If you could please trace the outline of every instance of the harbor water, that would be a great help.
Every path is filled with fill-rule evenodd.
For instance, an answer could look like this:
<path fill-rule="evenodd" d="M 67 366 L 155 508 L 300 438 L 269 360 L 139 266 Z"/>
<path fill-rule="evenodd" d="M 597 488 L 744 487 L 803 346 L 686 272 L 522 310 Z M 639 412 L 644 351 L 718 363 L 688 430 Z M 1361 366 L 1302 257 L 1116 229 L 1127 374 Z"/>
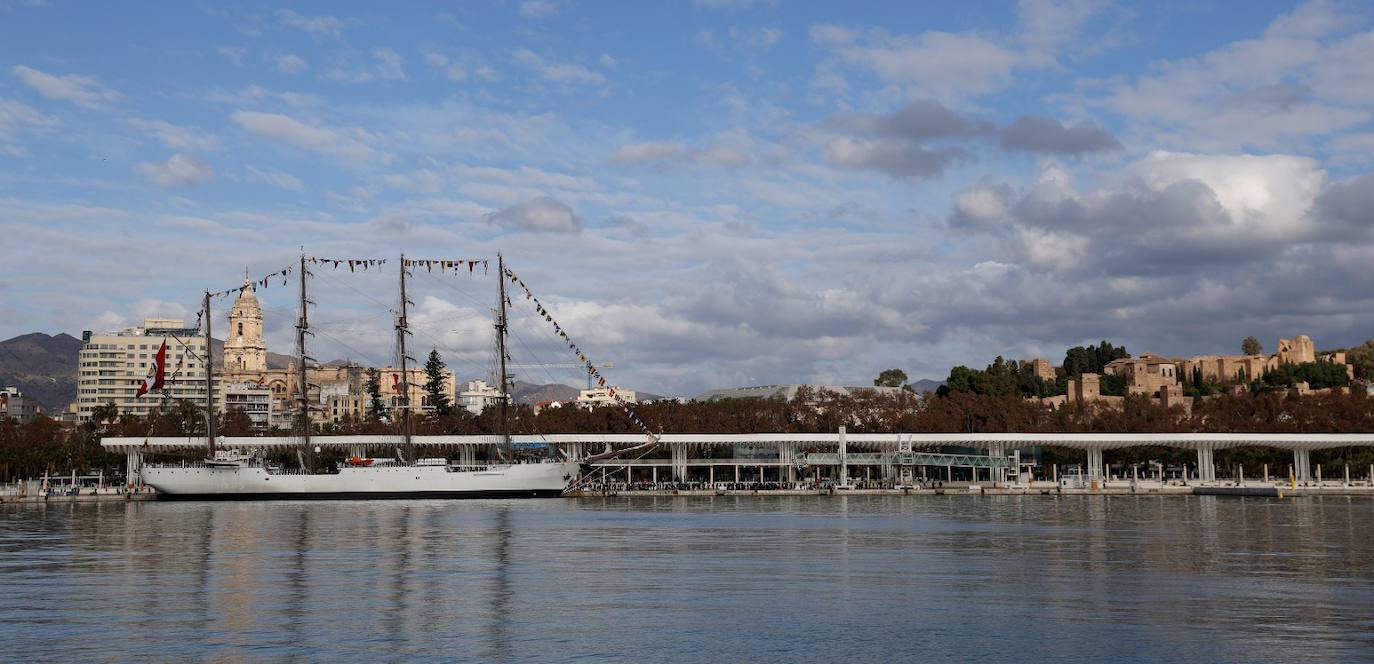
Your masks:
<path fill-rule="evenodd" d="M 1374 660 L 1374 500 L 1364 497 L 1257 498 L 1150 496 L 889 496 L 775 497 L 714 496 L 495 501 L 166 503 L 161 502 L 0 505 L 0 635 L 7 661 L 592 661 L 683 662 L 978 661 L 1144 661 L 1273 662 Z"/>

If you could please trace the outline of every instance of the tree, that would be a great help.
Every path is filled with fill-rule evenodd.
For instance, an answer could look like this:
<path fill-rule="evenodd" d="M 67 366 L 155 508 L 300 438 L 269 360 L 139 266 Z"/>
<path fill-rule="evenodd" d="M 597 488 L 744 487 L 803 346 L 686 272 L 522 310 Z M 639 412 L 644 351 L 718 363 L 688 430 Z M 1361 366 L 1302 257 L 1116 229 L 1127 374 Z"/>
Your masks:
<path fill-rule="evenodd" d="M 874 386 L 887 387 L 902 387 L 907 383 L 908 377 L 903 370 L 893 368 L 882 371 L 878 377 L 874 381 Z"/>
<path fill-rule="evenodd" d="M 1131 357 L 1124 346 L 1118 347 L 1104 340 L 1097 346 L 1080 346 L 1068 349 L 1063 366 L 1065 373 L 1070 377 L 1075 377 L 1083 373 L 1102 373 L 1103 368 L 1113 360 Z"/>
<path fill-rule="evenodd" d="M 98 424 L 113 422 L 119 418 L 119 408 L 111 401 L 93 408 L 91 419 Z"/>
<path fill-rule="evenodd" d="M 436 349 L 432 349 L 424 368 L 426 379 L 423 389 L 426 394 L 436 417 L 446 417 L 452 415 L 453 407 L 446 390 L 445 381 L 446 366 Z"/>
<path fill-rule="evenodd" d="M 1241 343 L 1241 350 L 1244 355 L 1258 355 L 1262 353 L 1263 349 L 1261 342 L 1253 335 L 1251 336 L 1247 336 Z"/>
<path fill-rule="evenodd" d="M 380 373 L 376 368 L 367 368 L 366 373 L 366 391 L 369 398 L 369 404 L 367 410 L 367 419 L 374 421 L 381 421 L 386 416 L 386 408 L 381 396 Z"/>

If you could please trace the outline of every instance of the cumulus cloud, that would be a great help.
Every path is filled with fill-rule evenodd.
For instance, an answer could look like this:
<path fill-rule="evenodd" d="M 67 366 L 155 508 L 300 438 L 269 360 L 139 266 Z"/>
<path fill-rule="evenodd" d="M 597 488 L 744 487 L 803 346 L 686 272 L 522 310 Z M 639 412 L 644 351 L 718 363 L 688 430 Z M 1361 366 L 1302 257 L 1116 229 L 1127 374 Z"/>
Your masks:
<path fill-rule="evenodd" d="M 895 178 L 923 179 L 940 175 L 951 164 L 968 155 L 964 151 L 954 148 L 934 149 L 915 144 L 878 140 L 863 140 L 840 136 L 828 142 L 825 151 L 826 160 L 832 165 L 847 168 L 878 171 Z"/>
<path fill-rule="evenodd" d="M 550 0 L 524 0 L 519 4 L 518 11 L 521 16 L 525 18 L 541 19 L 550 18 L 557 15 L 560 9 L 557 3 Z"/>
<path fill-rule="evenodd" d="M 136 118 L 127 118 L 125 122 L 151 136 L 170 149 L 182 151 L 212 151 L 219 148 L 218 138 L 197 128 L 173 124 L 163 120 Z"/>
<path fill-rule="evenodd" d="M 297 177 L 286 172 L 260 169 L 250 165 L 245 167 L 248 180 L 295 192 L 304 192 L 306 188 L 303 182 Z"/>
<path fill-rule="evenodd" d="M 598 85 L 607 82 L 604 76 L 585 67 L 577 64 L 559 62 L 546 59 L 527 49 L 519 49 L 514 52 L 513 60 L 516 64 L 531 70 L 540 76 L 543 80 L 555 83 L 574 85 Z"/>
<path fill-rule="evenodd" d="M 331 129 L 307 124 L 287 115 L 252 111 L 237 111 L 231 115 L 232 120 L 251 133 L 261 138 L 358 163 L 374 160 L 386 161 L 386 157 L 366 143 L 375 139 L 363 129 Z"/>
<path fill-rule="evenodd" d="M 37 130 L 59 126 L 60 122 L 56 117 L 46 115 L 24 104 L 14 101 L 0 98 L 0 151 L 15 156 L 23 155 L 25 150 L 9 142 L 22 130 Z"/>
<path fill-rule="evenodd" d="M 778 0 L 692 0 L 692 4 L 696 7 L 704 9 L 717 10 L 741 10 L 765 6 L 769 7 L 776 6 Z"/>
<path fill-rule="evenodd" d="M 762 52 L 770 50 L 780 42 L 783 36 L 783 29 L 774 27 L 748 27 L 733 25 L 720 33 L 710 27 L 699 30 L 693 38 L 697 45 L 722 55 L 729 51 L 752 52 Z"/>
<path fill-rule="evenodd" d="M 550 197 L 540 196 L 488 215 L 487 219 L 492 223 L 513 229 L 541 233 L 567 234 L 580 232 L 583 222 L 568 205 Z"/>
<path fill-rule="evenodd" d="M 1147 73 L 1132 77 L 1116 77 L 1087 86 L 1086 105 L 1112 111 L 1135 124 L 1135 131 L 1149 142 L 1212 151 L 1247 149 L 1283 150 L 1290 145 L 1304 146 L 1309 138 L 1330 135 L 1364 125 L 1374 117 L 1368 105 L 1374 102 L 1374 72 L 1366 65 L 1374 55 L 1374 32 L 1348 33 L 1352 20 L 1340 5 L 1312 1 L 1273 21 L 1261 37 L 1231 42 L 1192 58 L 1161 61 L 1152 65 Z"/>
<path fill-rule="evenodd" d="M 829 118 L 820 125 L 820 131 L 832 133 L 826 142 L 826 159 L 833 166 L 879 171 L 897 178 L 926 178 L 941 175 L 950 164 L 971 155 L 957 144 L 961 142 L 996 139 L 1005 150 L 1076 156 L 1088 153 L 1122 149 L 1121 145 L 1111 133 L 1087 121 L 1067 128 L 1054 119 L 1025 114 L 1006 127 L 999 127 L 991 122 L 957 113 L 934 100 L 919 100 L 902 106 L 888 114 L 842 113 Z"/>
<path fill-rule="evenodd" d="M 164 162 L 146 162 L 139 164 L 138 169 L 153 183 L 166 187 L 178 187 L 198 184 L 210 181 L 214 176 L 214 171 L 209 165 L 191 156 L 177 153 Z"/>
<path fill-rule="evenodd" d="M 121 97 L 117 92 L 102 85 L 95 77 L 73 74 L 62 76 L 52 75 L 33 68 L 17 64 L 11 70 L 22 82 L 46 98 L 70 102 L 89 108 L 98 108 Z"/>
<path fill-rule="evenodd" d="M 326 78 L 336 81 L 354 83 L 365 83 L 380 80 L 385 81 L 404 80 L 408 78 L 404 68 L 405 58 L 391 48 L 373 48 L 370 53 L 373 59 L 370 63 L 354 66 L 343 66 L 332 69 L 326 74 Z"/>
<path fill-rule="evenodd" d="M 645 142 L 624 145 L 617 149 L 610 159 L 613 163 L 626 164 L 635 164 L 656 161 L 669 158 L 678 155 L 682 149 L 680 144 L 673 142 Z"/>
<path fill-rule="evenodd" d="M 300 73 L 309 69 L 309 63 L 306 59 L 294 54 L 287 54 L 276 57 L 272 59 L 273 66 L 280 72 L 285 74 L 292 75 Z"/>
<path fill-rule="evenodd" d="M 1002 130 L 1000 140 L 1002 147 L 1008 150 L 1077 156 L 1089 153 L 1120 150 L 1122 146 L 1111 133 L 1093 123 L 1083 122 L 1067 128 L 1055 119 L 1033 115 L 1024 115 Z"/>
<path fill-rule="evenodd" d="M 277 15 L 282 25 L 286 27 L 297 29 L 318 37 L 325 36 L 337 39 L 341 38 L 346 22 L 342 19 L 330 15 L 306 16 L 290 10 L 278 10 Z"/>
<path fill-rule="evenodd" d="M 913 96 L 947 100 L 988 93 L 1006 88 L 1019 61 L 1016 53 L 979 35 L 929 31 L 916 35 L 891 35 L 882 30 L 852 30 L 839 26 L 823 24 L 811 27 L 811 38 L 817 45 L 831 49 L 840 61 L 868 70 L 884 81 L 908 87 Z"/>
<path fill-rule="evenodd" d="M 445 54 L 427 50 L 424 54 L 425 62 L 432 67 L 443 74 L 447 79 L 453 82 L 463 82 L 467 80 L 468 76 L 467 69 Z"/>

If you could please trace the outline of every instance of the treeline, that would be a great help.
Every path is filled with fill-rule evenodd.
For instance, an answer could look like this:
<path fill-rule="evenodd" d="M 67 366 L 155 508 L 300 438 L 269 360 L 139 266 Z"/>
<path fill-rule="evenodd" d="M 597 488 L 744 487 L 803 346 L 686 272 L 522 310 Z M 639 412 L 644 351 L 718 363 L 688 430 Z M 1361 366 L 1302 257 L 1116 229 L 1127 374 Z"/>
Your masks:
<path fill-rule="evenodd" d="M 1363 393 L 1296 396 L 1280 391 L 1241 395 L 1224 395 L 1197 402 L 1190 415 L 1177 406 L 1168 409 L 1143 396 L 1128 396 L 1117 408 L 1091 403 L 1052 408 L 1016 395 L 983 395 L 955 391 L 942 398 L 922 398 L 912 393 L 843 395 L 802 388 L 795 399 L 734 399 L 706 402 L 640 404 L 636 411 L 654 430 L 669 433 L 749 433 L 766 432 L 831 433 L 843 425 L 853 433 L 980 433 L 1003 432 L 1044 433 L 1069 432 L 1145 433 L 1158 432 L 1355 433 L 1374 431 L 1374 400 Z M 203 435 L 203 420 L 192 406 L 175 404 L 146 418 L 123 416 L 114 422 L 66 427 L 43 417 L 26 424 L 0 423 L 0 475 L 9 480 L 50 472 L 123 471 L 123 456 L 104 453 L 99 444 L 100 436 Z M 511 432 L 519 434 L 584 433 L 639 433 L 618 408 L 548 408 L 536 414 L 526 404 L 512 407 Z M 490 407 L 478 417 L 456 408 L 450 414 L 416 417 L 413 425 L 416 434 L 493 434 L 502 431 L 498 410 Z M 317 434 L 396 434 L 396 423 L 365 417 L 317 428 Z M 1135 458 L 1194 463 L 1193 452 L 1163 449 L 1115 450 L 1108 462 L 1123 463 Z M 1231 462 L 1284 464 L 1291 455 L 1282 451 L 1258 449 L 1217 452 L 1218 464 Z M 1324 459 L 1342 459 L 1361 468 L 1374 460 L 1374 450 L 1333 450 L 1314 456 L 1314 463 L 1335 463 Z M 247 435 L 246 417 L 235 411 L 225 416 L 225 435 Z M 1044 462 L 1082 463 L 1082 452 L 1047 450 Z"/>
<path fill-rule="evenodd" d="M 1029 362 L 1009 361 L 999 356 L 984 369 L 980 370 L 961 365 L 952 368 L 945 385 L 936 392 L 940 396 L 961 392 L 990 396 L 1048 397 L 1067 394 L 1067 381 L 1079 378 L 1084 372 L 1100 375 L 1099 386 L 1101 395 L 1124 396 L 1126 392 L 1125 377 L 1103 374 L 1103 368 L 1113 360 L 1131 357 L 1124 346 L 1116 346 L 1104 340 L 1097 346 L 1081 346 L 1069 348 L 1053 380 L 1046 380 L 1037 375 Z"/>

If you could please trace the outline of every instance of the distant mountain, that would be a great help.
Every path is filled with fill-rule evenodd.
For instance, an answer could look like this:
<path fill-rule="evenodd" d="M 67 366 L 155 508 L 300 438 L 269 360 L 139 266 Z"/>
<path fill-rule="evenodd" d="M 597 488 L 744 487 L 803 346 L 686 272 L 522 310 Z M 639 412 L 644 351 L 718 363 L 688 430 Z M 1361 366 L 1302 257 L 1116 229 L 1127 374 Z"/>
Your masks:
<path fill-rule="evenodd" d="M 74 400 L 76 394 L 78 355 L 83 342 L 65 333 L 53 336 L 42 333 L 31 333 L 0 341 L 0 387 L 12 386 L 38 401 L 47 413 L 56 414 Z"/>
<path fill-rule="evenodd" d="M 946 381 L 938 381 L 930 379 L 921 379 L 921 380 L 908 384 L 915 393 L 920 394 L 927 392 L 933 392 L 946 384 Z"/>
<path fill-rule="evenodd" d="M 576 400 L 580 393 L 580 388 L 555 383 L 545 384 L 533 384 L 515 380 L 513 394 L 513 398 L 516 403 L 530 404 L 543 403 L 553 401 L 567 402 Z"/>

